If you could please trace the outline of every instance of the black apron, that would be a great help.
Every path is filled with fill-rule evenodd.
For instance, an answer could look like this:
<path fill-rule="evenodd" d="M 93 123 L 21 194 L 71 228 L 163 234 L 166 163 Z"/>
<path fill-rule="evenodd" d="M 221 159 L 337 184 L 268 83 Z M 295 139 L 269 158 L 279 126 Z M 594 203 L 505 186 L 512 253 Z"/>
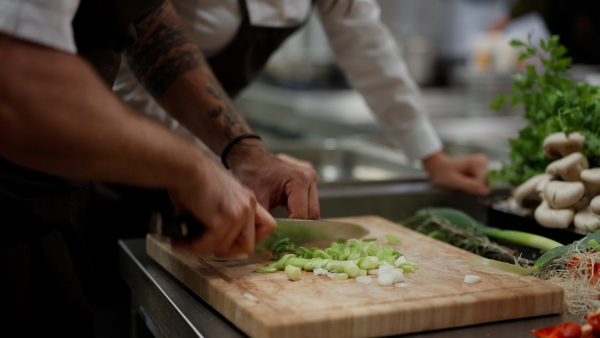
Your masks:
<path fill-rule="evenodd" d="M 240 10 L 242 17 L 242 21 L 236 36 L 224 49 L 217 54 L 209 58 L 208 61 L 214 73 L 229 96 L 233 99 L 256 78 L 263 69 L 270 56 L 280 47 L 283 42 L 305 24 L 309 19 L 297 26 L 285 27 L 273 27 L 253 26 L 250 21 L 250 17 L 247 5 L 245 0 L 239 0 Z"/>
<path fill-rule="evenodd" d="M 63 337 L 94 337 L 92 312 L 87 299 L 86 283 L 91 276 L 88 255 L 74 223 L 76 211 L 89 185 L 85 182 L 71 182 L 61 178 L 25 169 L 0 158 L 0 210 L 2 229 L 0 237 L 0 299 L 3 310 L 0 319 L 3 334 L 9 337 L 38 337 L 57 334 Z M 108 87 L 112 86 L 119 64 L 121 51 L 136 39 L 133 23 L 160 6 L 163 1 L 139 0 L 82 0 L 72 24 L 79 54 L 90 62 L 105 81 Z"/>

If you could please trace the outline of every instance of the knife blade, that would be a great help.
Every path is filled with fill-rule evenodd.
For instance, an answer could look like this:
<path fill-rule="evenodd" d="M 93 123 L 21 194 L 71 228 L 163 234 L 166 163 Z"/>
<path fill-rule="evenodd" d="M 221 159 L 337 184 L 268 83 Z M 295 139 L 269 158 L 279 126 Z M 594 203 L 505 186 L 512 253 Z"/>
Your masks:
<path fill-rule="evenodd" d="M 361 226 L 356 224 L 345 222 L 325 220 L 315 220 L 276 218 L 277 227 L 272 234 L 256 246 L 255 251 L 260 251 L 270 248 L 277 241 L 284 238 L 289 238 L 290 242 L 299 245 L 319 247 L 328 247 L 333 242 L 350 239 L 358 239 L 363 237 L 370 232 Z"/>
<path fill-rule="evenodd" d="M 308 220 L 279 218 L 275 218 L 277 223 L 277 227 L 273 233 L 267 238 L 257 245 L 255 251 L 261 251 L 269 248 L 277 241 L 284 238 L 289 238 L 291 242 L 297 245 L 327 246 L 332 242 L 344 239 L 361 238 L 370 232 L 360 225 L 344 222 L 324 220 Z M 150 232 L 159 234 L 177 240 L 188 240 L 197 236 L 201 236 L 205 229 L 204 225 L 194 217 L 188 214 L 172 215 L 165 216 L 158 212 L 152 214 L 150 225 Z"/>

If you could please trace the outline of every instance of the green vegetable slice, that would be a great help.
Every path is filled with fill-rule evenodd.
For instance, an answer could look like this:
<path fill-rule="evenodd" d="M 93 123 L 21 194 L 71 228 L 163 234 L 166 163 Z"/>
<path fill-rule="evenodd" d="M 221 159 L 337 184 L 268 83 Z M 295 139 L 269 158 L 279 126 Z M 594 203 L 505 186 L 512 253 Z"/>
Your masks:
<path fill-rule="evenodd" d="M 418 210 L 415 215 L 420 216 L 434 215 L 445 219 L 461 227 L 474 229 L 479 232 L 489 237 L 506 242 L 544 250 L 549 250 L 564 245 L 556 241 L 539 235 L 530 233 L 512 230 L 504 230 L 482 224 L 461 210 L 443 207 L 431 207 Z"/>
<path fill-rule="evenodd" d="M 296 248 L 284 238 L 274 244 L 274 249 L 278 250 L 274 257 L 282 256 L 276 262 L 266 267 L 256 269 L 256 272 L 270 272 L 284 270 L 290 279 L 295 280 L 296 275 L 288 275 L 297 269 L 310 271 L 321 268 L 330 272 L 335 271 L 338 275 L 353 278 L 367 275 L 367 270 L 375 269 L 382 265 L 393 265 L 403 255 L 390 246 L 380 245 L 374 242 L 355 239 L 348 240 L 344 243 L 334 242 L 326 249 L 315 248 L 309 249 L 305 247 Z M 400 267 L 406 272 L 414 272 L 417 267 L 417 263 L 405 261 Z"/>
<path fill-rule="evenodd" d="M 498 261 L 485 258 L 475 258 L 468 261 L 467 263 L 474 266 L 478 265 L 482 265 L 491 267 L 524 276 L 532 273 L 538 270 L 538 268 L 528 268 L 510 264 Z"/>
<path fill-rule="evenodd" d="M 258 267 L 255 271 L 255 272 L 264 273 L 272 273 L 277 271 L 278 270 L 274 267 Z"/>
<path fill-rule="evenodd" d="M 293 281 L 299 280 L 301 277 L 301 269 L 298 267 L 291 265 L 287 265 L 285 268 L 285 273 L 288 278 Z"/>

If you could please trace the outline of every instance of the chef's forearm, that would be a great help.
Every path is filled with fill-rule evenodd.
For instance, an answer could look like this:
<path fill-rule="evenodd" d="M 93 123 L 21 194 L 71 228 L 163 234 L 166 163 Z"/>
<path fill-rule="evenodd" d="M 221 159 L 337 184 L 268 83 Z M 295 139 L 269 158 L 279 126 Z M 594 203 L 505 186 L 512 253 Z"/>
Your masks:
<path fill-rule="evenodd" d="M 220 154 L 228 142 L 237 136 L 253 132 L 213 74 L 200 49 L 173 7 L 167 2 L 160 10 L 150 15 L 142 22 L 136 26 L 140 38 L 126 53 L 131 67 L 136 75 L 166 110 L 189 130 L 204 141 L 215 153 Z M 259 140 L 244 140 L 240 144 L 252 147 L 264 147 Z"/>
<path fill-rule="evenodd" d="M 5 68 L 0 74 L 0 157 L 27 168 L 76 180 L 99 180 L 155 188 L 170 188 L 184 184 L 186 180 L 210 160 L 194 144 L 181 138 L 158 124 L 132 112 L 115 97 L 87 63 L 81 57 L 0 35 L 0 63 Z"/>

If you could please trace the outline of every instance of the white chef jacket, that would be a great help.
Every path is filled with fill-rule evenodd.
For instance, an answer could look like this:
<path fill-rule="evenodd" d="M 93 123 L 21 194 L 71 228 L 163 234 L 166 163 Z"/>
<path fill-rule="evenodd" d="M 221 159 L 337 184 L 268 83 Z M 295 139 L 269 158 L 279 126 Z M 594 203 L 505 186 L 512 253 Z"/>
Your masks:
<path fill-rule="evenodd" d="M 60 50 L 72 53 L 76 53 L 76 48 L 71 23 L 79 5 L 79 0 L 0 0 L 0 33 L 16 37 L 25 40 Z"/>
<path fill-rule="evenodd" d="M 425 158 L 442 149 L 441 143 L 426 113 L 418 88 L 410 76 L 395 39 L 380 20 L 380 8 L 375 0 L 354 0 L 350 12 L 346 11 L 351 0 L 339 0 L 336 6 L 331 7 L 335 0 L 316 0 L 315 4 L 338 63 L 352 85 L 363 97 L 395 146 L 401 148 L 409 159 L 414 160 Z M 209 57 L 216 54 L 234 38 L 241 21 L 238 0 L 172 0 L 179 13 L 190 26 L 204 53 Z M 247 0 L 251 23 L 259 26 L 284 27 L 304 22 L 311 13 L 312 0 Z M 188 132 L 160 108 L 142 88 L 127 67 L 121 67 L 114 89 L 121 97 L 135 108 L 149 114 L 174 129 L 191 136 Z"/>

